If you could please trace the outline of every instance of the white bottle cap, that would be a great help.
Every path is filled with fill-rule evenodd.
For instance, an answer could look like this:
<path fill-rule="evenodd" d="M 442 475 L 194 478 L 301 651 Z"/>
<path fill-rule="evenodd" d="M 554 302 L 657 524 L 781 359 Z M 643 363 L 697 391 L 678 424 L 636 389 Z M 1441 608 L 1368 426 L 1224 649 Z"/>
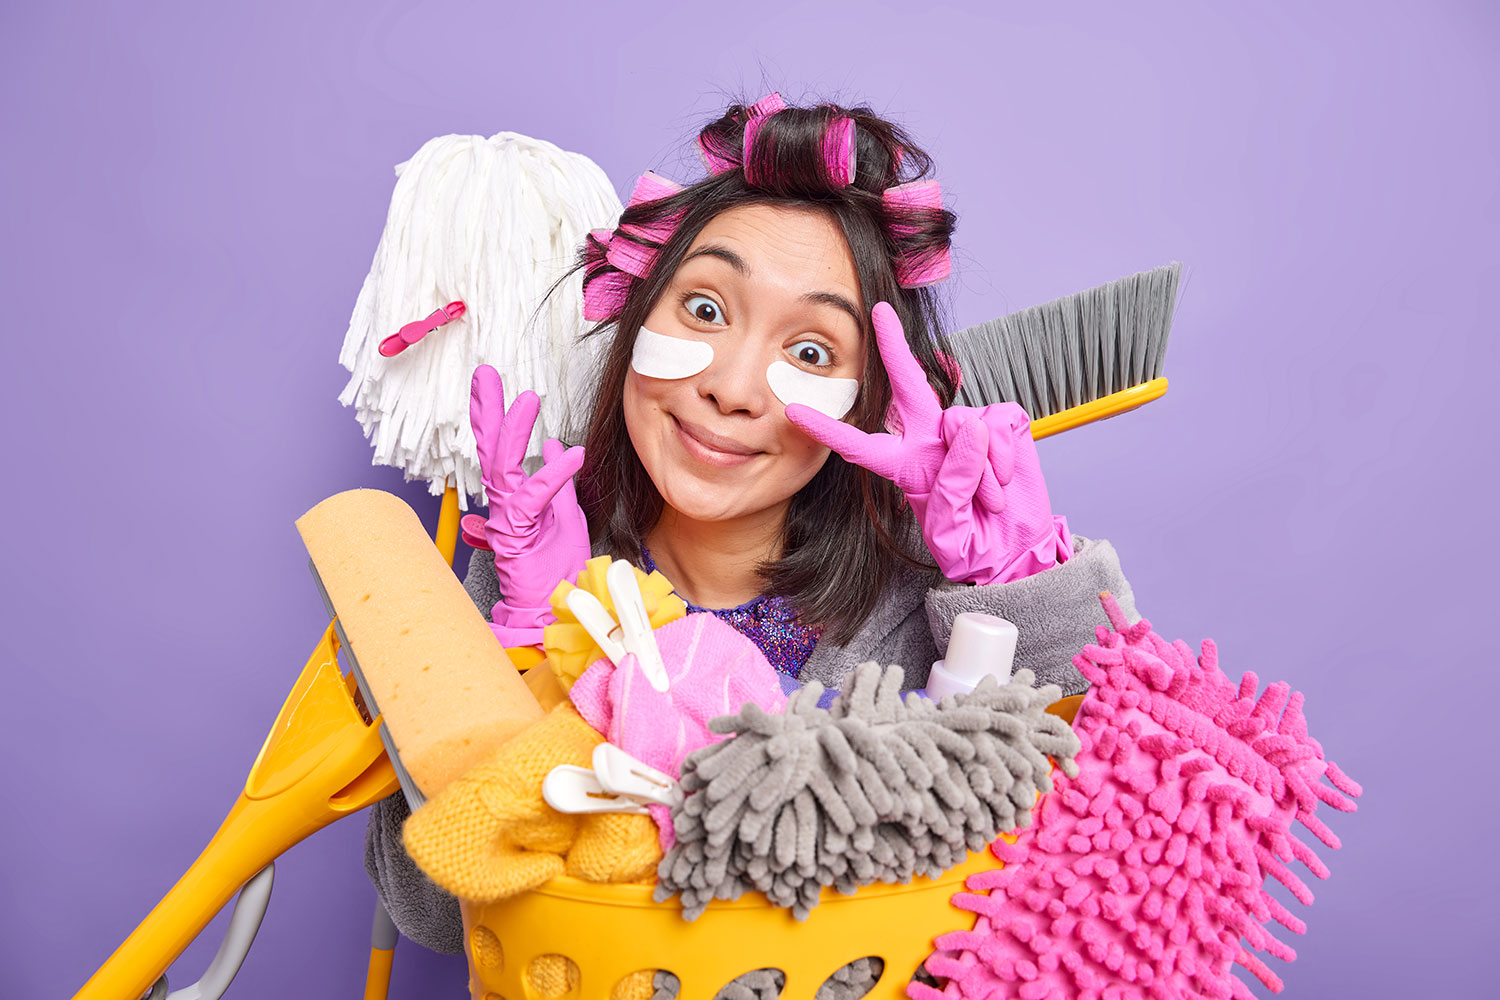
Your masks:
<path fill-rule="evenodd" d="M 1019 632 L 1015 624 L 996 616 L 966 611 L 956 617 L 945 658 L 934 663 L 926 687 L 927 697 L 936 701 L 949 694 L 971 692 L 986 675 L 995 676 L 1002 684 L 1009 681 Z"/>

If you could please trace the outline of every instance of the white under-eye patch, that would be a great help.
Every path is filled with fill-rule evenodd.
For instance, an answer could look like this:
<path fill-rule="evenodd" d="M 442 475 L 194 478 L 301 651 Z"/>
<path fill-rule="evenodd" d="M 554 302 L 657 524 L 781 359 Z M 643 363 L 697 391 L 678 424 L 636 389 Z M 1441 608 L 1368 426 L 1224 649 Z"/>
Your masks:
<path fill-rule="evenodd" d="M 767 381 L 776 397 L 784 404 L 799 403 L 810 407 L 834 419 L 840 419 L 851 409 L 858 394 L 859 382 L 855 379 L 826 377 L 809 372 L 784 361 L 776 361 L 769 366 L 766 373 Z"/>
<path fill-rule="evenodd" d="M 660 335 L 642 327 L 639 331 L 632 349 L 631 367 L 638 373 L 646 377 L 669 380 L 686 378 L 704 371 L 713 362 L 713 348 L 706 342 Z"/>

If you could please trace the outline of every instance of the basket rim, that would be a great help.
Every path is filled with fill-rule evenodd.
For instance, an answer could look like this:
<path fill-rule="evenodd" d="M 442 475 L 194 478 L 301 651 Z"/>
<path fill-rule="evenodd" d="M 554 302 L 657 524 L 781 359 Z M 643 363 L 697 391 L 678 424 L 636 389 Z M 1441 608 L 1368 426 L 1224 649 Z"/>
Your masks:
<path fill-rule="evenodd" d="M 674 897 L 664 902 L 656 902 L 654 898 L 655 885 L 595 883 L 565 875 L 556 877 L 522 895 L 537 895 L 619 907 L 682 908 L 680 897 Z M 878 896 L 890 896 L 949 889 L 976 873 L 998 867 L 1002 864 L 988 846 L 970 854 L 964 861 L 935 878 L 916 876 L 906 883 L 878 883 L 862 886 L 853 894 L 844 894 L 825 886 L 820 895 L 819 906 L 854 902 Z M 736 900 L 715 900 L 708 904 L 708 910 L 780 909 L 761 892 L 748 891 Z M 1015 834 L 1001 834 L 1002 839 L 1013 842 Z M 494 905 L 475 902 L 477 906 Z"/>

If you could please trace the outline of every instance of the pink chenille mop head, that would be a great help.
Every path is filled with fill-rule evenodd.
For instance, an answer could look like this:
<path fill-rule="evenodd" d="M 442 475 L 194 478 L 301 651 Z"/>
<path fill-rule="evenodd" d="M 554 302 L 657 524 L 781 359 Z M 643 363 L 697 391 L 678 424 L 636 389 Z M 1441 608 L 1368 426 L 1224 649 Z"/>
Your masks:
<path fill-rule="evenodd" d="M 1073 661 L 1093 685 L 1074 722 L 1082 745 L 1077 778 L 1054 777 L 1056 785 L 1014 845 L 997 840 L 992 848 L 1005 867 L 973 876 L 952 902 L 978 915 L 974 929 L 941 935 L 925 968 L 946 985 L 909 984 L 912 1000 L 991 997 L 1030 1000 L 1163 1000 L 1253 997 L 1231 968 L 1242 964 L 1275 993 L 1283 985 L 1251 949 L 1291 961 L 1296 954 L 1263 926 L 1273 919 L 1300 935 L 1306 926 L 1262 888 L 1267 874 L 1282 882 L 1305 905 L 1314 901 L 1309 889 L 1286 865 L 1295 858 L 1321 879 L 1330 873 L 1310 848 L 1291 834 L 1294 819 L 1333 849 L 1340 841 L 1314 814 L 1319 802 L 1350 812 L 1361 788 L 1329 761 L 1307 731 L 1302 695 L 1277 682 L 1255 700 L 1258 677 L 1246 672 L 1237 688 L 1218 667 L 1216 646 L 1207 639 L 1197 660 L 1184 642 L 1167 643 L 1143 620 L 1130 627 L 1113 597 L 1100 595 L 1113 629 L 1097 628 L 1099 644 L 1087 646 Z"/>

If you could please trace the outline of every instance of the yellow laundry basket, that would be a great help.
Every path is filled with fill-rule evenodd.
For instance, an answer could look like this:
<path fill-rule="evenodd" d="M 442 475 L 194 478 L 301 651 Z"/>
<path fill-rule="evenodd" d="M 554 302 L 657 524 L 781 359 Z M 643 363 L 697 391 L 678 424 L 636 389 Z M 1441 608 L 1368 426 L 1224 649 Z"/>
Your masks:
<path fill-rule="evenodd" d="M 695 922 L 684 921 L 677 901 L 655 904 L 650 886 L 593 884 L 564 876 L 498 904 L 464 906 L 466 951 L 469 960 L 471 993 L 476 1000 L 551 1000 L 579 998 L 607 1000 L 622 979 L 640 970 L 667 969 L 680 979 L 682 1000 L 706 1000 L 739 975 L 758 968 L 778 968 L 786 975 L 782 998 L 811 998 L 821 984 L 839 968 L 861 957 L 879 956 L 886 970 L 869 997 L 901 997 L 910 976 L 930 953 L 935 935 L 973 926 L 973 914 L 954 909 L 949 901 L 968 875 L 1000 864 L 988 850 L 971 855 L 966 863 L 933 880 L 918 878 L 906 885 L 871 885 L 848 897 L 827 889 L 807 920 L 799 923 L 787 909 L 775 907 L 761 893 L 748 893 L 736 902 L 716 901 Z"/>
<path fill-rule="evenodd" d="M 933 938 L 948 931 L 972 928 L 975 916 L 952 906 L 950 899 L 969 875 L 1002 865 L 987 849 L 936 879 L 917 878 L 907 885 L 870 885 L 849 896 L 826 890 L 806 921 L 798 922 L 788 910 L 773 906 L 762 893 L 748 893 L 738 901 L 715 901 L 695 922 L 684 921 L 678 902 L 654 903 L 651 886 L 595 884 L 563 876 L 498 904 L 463 904 L 465 942 L 473 1000 L 608 1000 L 621 980 L 642 970 L 666 969 L 680 978 L 680 1000 L 706 1000 L 741 973 L 764 968 L 780 969 L 785 975 L 784 1000 L 811 1000 L 820 985 L 842 966 L 863 957 L 880 957 L 885 970 L 868 998 L 904 998 L 907 981 L 932 951 Z M 1079 695 L 1057 703 L 1048 710 L 1071 721 L 1081 700 Z"/>

